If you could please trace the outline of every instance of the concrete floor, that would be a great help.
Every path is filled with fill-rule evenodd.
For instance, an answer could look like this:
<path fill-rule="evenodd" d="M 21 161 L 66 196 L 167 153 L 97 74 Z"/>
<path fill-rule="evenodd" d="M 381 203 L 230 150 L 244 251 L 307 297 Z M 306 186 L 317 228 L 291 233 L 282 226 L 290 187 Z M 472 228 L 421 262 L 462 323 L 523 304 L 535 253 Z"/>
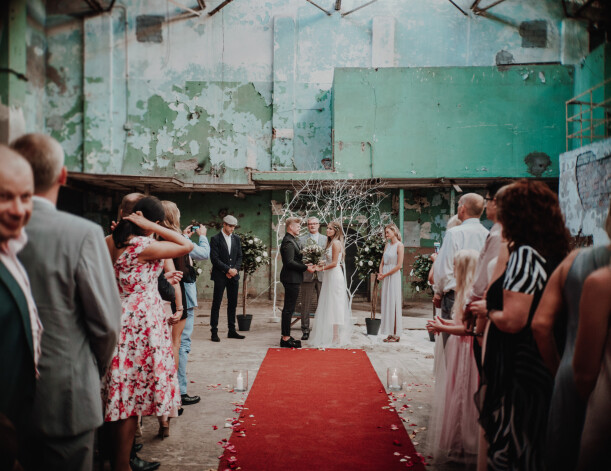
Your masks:
<path fill-rule="evenodd" d="M 219 326 L 220 343 L 211 343 L 209 328 L 209 303 L 204 302 L 197 308 L 192 348 L 188 363 L 189 394 L 202 396 L 199 404 L 186 407 L 183 415 L 171 422 L 170 437 L 163 440 L 156 438 L 157 422 L 155 417 L 144 417 L 141 441 L 145 446 L 139 454 L 143 459 L 161 461 L 163 471 L 218 469 L 218 458 L 223 451 L 218 442 L 231 436 L 231 430 L 224 425 L 237 415 L 234 404 L 244 402 L 248 394 L 228 392 L 238 369 L 247 369 L 251 386 L 268 348 L 279 346 L 280 324 L 271 322 L 272 307 L 270 301 L 254 301 L 248 305 L 248 312 L 254 315 L 250 331 L 244 332 L 246 340 L 226 339 L 226 326 L 222 321 Z M 392 366 L 400 366 L 405 371 L 405 396 L 397 402 L 409 405 L 405 425 L 417 450 L 426 456 L 426 440 L 434 383 L 432 372 L 434 343 L 430 341 L 425 322 L 433 316 L 430 302 L 406 305 L 403 312 L 403 333 L 400 343 L 387 344 L 382 342 L 382 337 L 367 337 L 364 319 L 369 316 L 369 308 L 367 304 L 353 306 L 353 314 L 357 319 L 352 347 L 365 349 L 382 383 L 386 386 L 386 369 Z M 293 337 L 301 338 L 300 321 L 293 326 Z M 429 469 L 442 470 L 460 468 L 444 466 L 435 466 L 433 462 Z M 225 309 L 224 305 L 221 309 L 221 322 Z"/>

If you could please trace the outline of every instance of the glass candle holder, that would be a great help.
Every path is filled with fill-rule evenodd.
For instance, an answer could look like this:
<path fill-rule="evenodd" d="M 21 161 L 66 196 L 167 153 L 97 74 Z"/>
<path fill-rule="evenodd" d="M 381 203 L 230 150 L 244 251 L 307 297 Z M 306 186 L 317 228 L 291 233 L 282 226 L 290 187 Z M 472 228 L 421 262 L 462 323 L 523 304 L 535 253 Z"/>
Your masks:
<path fill-rule="evenodd" d="M 244 392 L 248 390 L 248 370 L 238 370 L 236 371 L 234 391 L 239 392 Z"/>
<path fill-rule="evenodd" d="M 402 390 L 403 380 L 403 376 L 401 368 L 392 367 L 387 369 L 387 386 L 388 390 L 393 391 L 398 391 Z"/>

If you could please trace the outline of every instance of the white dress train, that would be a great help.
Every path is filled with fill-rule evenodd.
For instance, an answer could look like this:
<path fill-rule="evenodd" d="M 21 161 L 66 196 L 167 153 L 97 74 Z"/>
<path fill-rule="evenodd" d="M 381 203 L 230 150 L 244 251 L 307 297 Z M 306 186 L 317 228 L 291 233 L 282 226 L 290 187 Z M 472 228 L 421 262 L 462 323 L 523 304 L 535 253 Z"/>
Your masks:
<path fill-rule="evenodd" d="M 309 346 L 321 348 L 346 346 L 350 343 L 352 334 L 352 321 L 345 275 L 342 261 L 342 253 L 340 252 L 337 266 L 329 270 L 325 270 L 323 281 L 309 341 Z M 332 251 L 330 247 L 326 252 L 326 264 L 332 263 Z M 337 330 L 337 338 L 334 342 L 334 330 Z"/>

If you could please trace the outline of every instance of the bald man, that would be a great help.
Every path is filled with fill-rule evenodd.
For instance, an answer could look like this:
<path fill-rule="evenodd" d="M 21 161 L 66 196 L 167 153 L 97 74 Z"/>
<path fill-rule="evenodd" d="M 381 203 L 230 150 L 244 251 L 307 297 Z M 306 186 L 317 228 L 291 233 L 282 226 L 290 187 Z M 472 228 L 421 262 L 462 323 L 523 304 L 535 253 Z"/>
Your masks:
<path fill-rule="evenodd" d="M 0 401 L 0 414 L 7 417 L 17 431 L 19 447 L 23 445 L 23 438 L 34 400 L 36 373 L 36 365 L 39 359 L 42 328 L 29 286 L 29 280 L 25 270 L 17 258 L 17 254 L 26 244 L 27 238 L 23 229 L 31 217 L 34 186 L 32 171 L 27 161 L 4 145 L 0 145 L 0 326 Z"/>
<path fill-rule="evenodd" d="M 438 256 L 435 262 L 434 273 L 434 302 L 437 308 L 441 307 L 441 318 L 450 319 L 454 301 L 456 282 L 454 275 L 454 256 L 460 249 L 473 249 L 481 252 L 489 232 L 480 222 L 480 218 L 484 210 L 485 202 L 483 197 L 475 193 L 468 193 L 459 198 L 457 213 L 458 218 L 462 223 L 447 230 Z M 448 334 L 443 334 L 444 345 L 447 339 Z"/>
<path fill-rule="evenodd" d="M 60 188 L 66 181 L 67 175 L 62 147 L 53 138 L 40 134 L 28 134 L 15 141 L 11 146 L 28 160 L 33 169 L 34 181 L 33 214 L 27 230 L 30 240 L 19 256 L 31 279 L 33 293 L 45 330 L 42 337 L 42 351 L 39 367 L 40 377 L 37 385 L 29 437 L 26 469 L 65 470 L 91 470 L 93 466 L 94 431 L 102 424 L 102 404 L 100 394 L 100 376 L 110 360 L 117 343 L 120 324 L 121 306 L 118 290 L 104 238 L 102 229 L 91 221 L 57 210 L 56 205 Z"/>

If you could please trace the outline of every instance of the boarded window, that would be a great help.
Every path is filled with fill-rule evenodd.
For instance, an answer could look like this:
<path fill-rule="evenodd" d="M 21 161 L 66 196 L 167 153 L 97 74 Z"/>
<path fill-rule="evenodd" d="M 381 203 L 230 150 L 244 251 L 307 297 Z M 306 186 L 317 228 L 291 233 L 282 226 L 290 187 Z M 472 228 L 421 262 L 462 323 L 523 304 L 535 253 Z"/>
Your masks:
<path fill-rule="evenodd" d="M 547 22 L 543 20 L 536 20 L 534 21 L 526 21 L 521 23 L 519 29 L 519 33 L 522 38 L 522 48 L 543 48 L 547 47 Z"/>
<path fill-rule="evenodd" d="M 155 15 L 141 15 L 136 17 L 136 37 L 138 42 L 145 42 L 162 43 L 162 28 L 164 17 Z"/>

